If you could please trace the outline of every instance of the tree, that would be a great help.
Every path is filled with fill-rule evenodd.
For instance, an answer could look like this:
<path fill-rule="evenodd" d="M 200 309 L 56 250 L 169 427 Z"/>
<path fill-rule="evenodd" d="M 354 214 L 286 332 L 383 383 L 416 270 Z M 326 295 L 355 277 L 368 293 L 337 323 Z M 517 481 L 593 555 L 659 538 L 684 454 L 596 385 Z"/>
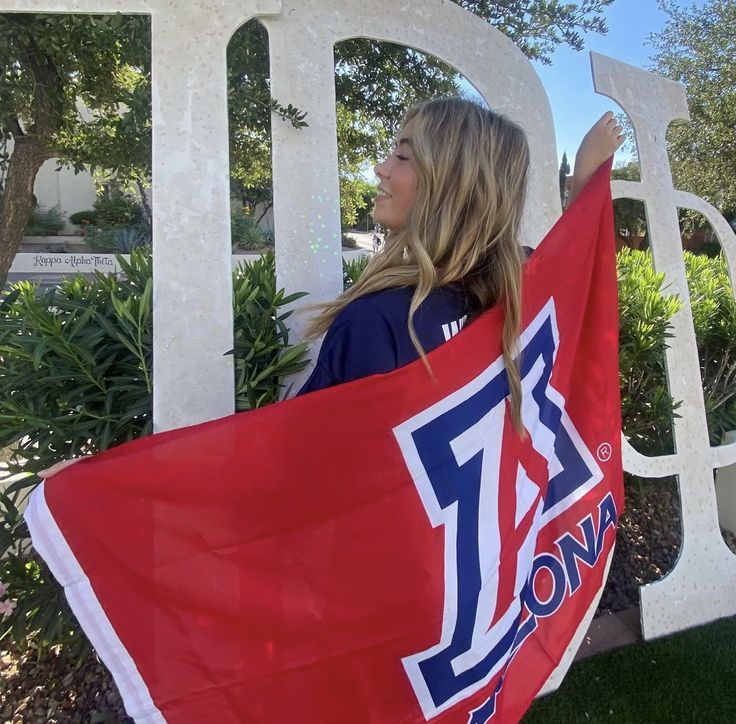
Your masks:
<path fill-rule="evenodd" d="M 0 283 L 4 283 L 7 273 L 35 204 L 33 189 L 36 174 L 46 160 L 58 158 L 70 161 L 78 169 L 85 164 L 119 168 L 123 173 L 139 167 L 141 157 L 150 159 L 150 135 L 145 124 L 150 124 L 150 102 L 145 102 L 150 74 L 150 42 L 148 20 L 141 16 L 43 15 L 9 14 L 0 16 L 0 135 L 6 141 L 12 138 L 14 150 L 3 160 L 6 172 L 0 219 Z M 92 112 L 89 119 L 83 121 L 77 108 L 80 101 Z M 120 103 L 128 105 L 129 113 L 120 115 Z"/>
<path fill-rule="evenodd" d="M 583 32 L 607 33 L 607 26 L 602 14 L 604 10 L 614 0 L 588 0 L 561 3 L 557 0 L 456 0 L 459 5 L 481 17 L 513 40 L 530 59 L 538 60 L 545 64 L 550 64 L 552 51 L 559 45 L 567 45 L 580 51 L 584 45 Z"/>
<path fill-rule="evenodd" d="M 662 32 L 649 36 L 656 53 L 653 57 L 653 70 L 685 85 L 691 117 L 690 122 L 674 122 L 668 134 L 668 148 L 676 186 L 705 198 L 727 216 L 736 217 L 736 62 L 736 4 L 731 0 L 709 0 L 701 7 L 681 8 L 674 3 L 661 0 L 660 7 L 670 16 Z"/>

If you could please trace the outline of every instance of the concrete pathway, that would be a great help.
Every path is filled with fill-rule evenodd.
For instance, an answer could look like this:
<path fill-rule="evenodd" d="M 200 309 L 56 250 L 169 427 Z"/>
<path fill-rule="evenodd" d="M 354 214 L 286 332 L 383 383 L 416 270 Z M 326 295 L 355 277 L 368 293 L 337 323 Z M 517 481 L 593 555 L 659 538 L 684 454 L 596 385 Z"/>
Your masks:
<path fill-rule="evenodd" d="M 639 606 L 635 606 L 616 613 L 608 612 L 594 618 L 588 631 L 574 659 L 575 662 L 606 651 L 632 644 L 642 642 L 642 637 Z"/>

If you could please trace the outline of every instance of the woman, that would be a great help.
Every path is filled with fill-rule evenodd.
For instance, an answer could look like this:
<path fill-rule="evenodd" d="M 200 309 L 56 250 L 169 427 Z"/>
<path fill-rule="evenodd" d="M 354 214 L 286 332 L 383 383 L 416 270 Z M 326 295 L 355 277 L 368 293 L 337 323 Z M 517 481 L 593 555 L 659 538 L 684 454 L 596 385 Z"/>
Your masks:
<path fill-rule="evenodd" d="M 390 157 L 374 168 L 380 181 L 374 215 L 376 221 L 389 229 L 384 250 L 371 261 L 358 282 L 331 303 L 324 304 L 308 331 L 312 338 L 327 333 L 313 372 L 299 394 L 398 368 L 420 357 L 428 364 L 425 355 L 497 302 L 506 309 L 501 343 L 510 386 L 512 420 L 520 428 L 520 377 L 514 354 L 521 318 L 521 269 L 525 254 L 518 240 L 528 176 L 529 152 L 524 131 L 503 116 L 461 97 L 426 101 L 409 109 Z M 577 155 L 571 201 L 601 163 L 612 155 L 624 139 L 611 113 L 605 114 L 587 134 Z"/>
<path fill-rule="evenodd" d="M 525 133 L 508 119 L 473 102 L 458 98 L 429 100 L 409 109 L 390 157 L 374 168 L 380 181 L 374 214 L 376 222 L 389 228 L 382 253 L 376 255 L 357 283 L 331 303 L 321 305 L 322 311 L 312 322 L 308 333 L 314 338 L 327 332 L 312 375 L 300 390 L 302 394 L 374 374 L 388 372 L 421 357 L 429 369 L 425 354 L 455 334 L 466 324 L 499 301 L 506 308 L 502 345 L 511 391 L 511 413 L 515 426 L 520 430 L 520 381 L 514 353 L 521 317 L 521 268 L 525 255 L 518 238 L 524 205 L 529 158 Z M 570 201 L 574 198 L 601 163 L 611 156 L 624 140 L 611 112 L 604 115 L 586 135 L 577 154 Z M 80 458 L 60 462 L 38 474 L 43 478 L 51 477 Z"/>

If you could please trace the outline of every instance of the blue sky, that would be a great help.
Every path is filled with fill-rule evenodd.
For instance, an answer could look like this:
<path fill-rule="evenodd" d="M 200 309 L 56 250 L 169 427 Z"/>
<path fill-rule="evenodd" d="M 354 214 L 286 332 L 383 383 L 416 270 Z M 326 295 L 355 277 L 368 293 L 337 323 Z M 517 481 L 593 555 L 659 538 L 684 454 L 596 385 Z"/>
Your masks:
<path fill-rule="evenodd" d="M 642 68 L 648 68 L 653 50 L 647 43 L 648 34 L 661 30 L 667 21 L 668 15 L 659 9 L 656 0 L 614 0 L 613 4 L 604 10 L 609 30 L 607 35 L 589 34 L 585 36 L 585 48 L 577 53 L 567 47 L 557 49 L 552 58 L 552 66 L 534 63 L 549 98 L 554 119 L 559 159 L 566 150 L 571 165 L 580 141 L 590 126 L 607 110 L 621 111 L 612 100 L 594 93 L 588 51 L 595 51 Z M 703 7 L 704 0 L 689 1 L 677 0 L 678 5 Z M 627 160 L 627 154 L 620 150 L 616 158 L 616 162 Z"/>

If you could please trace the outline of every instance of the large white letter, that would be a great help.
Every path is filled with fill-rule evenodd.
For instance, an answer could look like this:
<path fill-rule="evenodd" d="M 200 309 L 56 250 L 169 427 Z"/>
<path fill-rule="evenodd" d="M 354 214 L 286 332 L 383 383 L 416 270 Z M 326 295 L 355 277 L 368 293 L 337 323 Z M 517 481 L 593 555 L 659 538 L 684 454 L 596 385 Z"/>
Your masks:
<path fill-rule="evenodd" d="M 593 52 L 592 61 L 596 91 L 618 102 L 629 115 L 635 130 L 641 166 L 641 182 L 613 181 L 614 196 L 639 199 L 645 202 L 655 268 L 664 273 L 667 292 L 678 294 L 683 304 L 672 321 L 674 335 L 666 352 L 669 388 L 674 399 L 683 401 L 674 423 L 676 454 L 660 458 L 648 458 L 635 452 L 628 443 L 624 443 L 624 464 L 629 472 L 646 477 L 678 476 L 682 512 L 683 540 L 680 555 L 672 571 L 664 579 L 641 588 L 642 625 L 645 638 L 653 638 L 736 613 L 736 557 L 727 549 L 719 530 L 712 468 L 734 461 L 736 444 L 710 449 L 698 356 L 677 214 L 677 207 L 693 208 L 702 211 L 714 225 L 732 270 L 736 243 L 736 237 L 717 211 L 695 196 L 674 190 L 665 142 L 666 129 L 673 119 L 689 117 L 683 85 Z"/>

